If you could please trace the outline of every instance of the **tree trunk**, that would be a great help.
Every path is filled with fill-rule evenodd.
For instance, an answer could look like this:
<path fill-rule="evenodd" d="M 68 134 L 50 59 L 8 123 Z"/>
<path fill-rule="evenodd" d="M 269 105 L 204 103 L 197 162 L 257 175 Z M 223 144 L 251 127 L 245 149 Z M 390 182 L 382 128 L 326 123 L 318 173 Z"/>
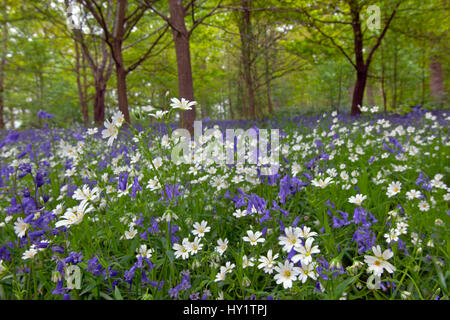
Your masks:
<path fill-rule="evenodd" d="M 430 62 L 429 66 L 430 72 L 430 94 L 432 98 L 433 103 L 440 107 L 444 101 L 445 92 L 443 82 L 443 75 L 442 66 L 441 62 L 436 54 L 431 53 L 430 58 Z"/>
<path fill-rule="evenodd" d="M 124 65 L 122 48 L 124 33 L 125 16 L 127 8 L 127 0 L 118 0 L 118 4 L 117 8 L 115 26 L 113 34 L 112 49 L 112 53 L 114 56 L 116 77 L 117 83 L 117 90 L 119 110 L 123 113 L 124 117 L 126 123 L 130 124 L 130 118 L 128 106 L 127 92 L 126 79 L 127 74 Z"/>
<path fill-rule="evenodd" d="M 243 72 L 243 76 L 246 87 L 247 94 L 246 95 L 248 106 L 249 115 L 251 119 L 256 119 L 256 111 L 254 89 L 252 73 L 251 62 L 252 53 L 251 51 L 252 45 L 251 15 L 250 17 L 251 0 L 242 0 L 241 4 L 243 9 L 242 20 L 239 24 L 241 43 L 242 56 Z"/>
<path fill-rule="evenodd" d="M 98 81 L 100 82 L 95 82 L 95 90 L 93 107 L 94 111 L 94 121 L 97 126 L 102 126 L 105 120 L 105 106 L 104 102 L 105 100 L 106 86 L 106 82 Z"/>
<path fill-rule="evenodd" d="M 4 20 L 2 26 L 2 37 L 1 52 L 2 50 L 0 65 L 0 129 L 5 129 L 4 112 L 4 89 L 5 69 L 6 63 L 8 31 L 6 15 L 6 0 L 3 0 L 3 11 L 4 9 L 3 16 Z"/>
<path fill-rule="evenodd" d="M 363 104 L 364 91 L 367 79 L 367 69 L 364 62 L 363 49 L 363 35 L 361 30 L 360 11 L 359 5 L 352 3 L 351 9 L 352 19 L 352 25 L 354 36 L 355 64 L 357 75 L 352 100 L 351 115 L 357 115 L 361 113 L 360 108 Z"/>
<path fill-rule="evenodd" d="M 172 31 L 175 47 L 177 63 L 179 97 L 179 99 L 184 98 L 190 101 L 194 101 L 194 92 L 192 75 L 190 51 L 189 38 L 189 34 L 186 28 L 184 17 L 184 10 L 182 0 L 169 0 L 170 12 L 170 20 L 173 26 Z M 196 110 L 195 106 L 191 106 L 192 110 L 184 111 L 182 115 L 180 126 L 186 128 L 192 135 L 194 131 L 193 126 L 195 120 Z"/>
<path fill-rule="evenodd" d="M 82 85 L 81 80 L 80 60 L 81 60 L 80 54 L 79 45 L 77 41 L 75 41 L 75 55 L 76 53 L 75 65 L 76 79 L 81 110 L 81 111 L 83 118 L 84 125 L 87 126 L 89 125 L 89 118 L 86 93 Z"/>
<path fill-rule="evenodd" d="M 383 100 L 383 103 L 384 113 L 387 113 L 387 99 L 385 87 L 385 64 L 383 50 L 383 46 L 381 46 L 381 88 Z"/>
<path fill-rule="evenodd" d="M 357 73 L 357 77 L 353 93 L 351 115 L 357 115 L 361 113 L 359 106 L 363 105 L 364 92 L 366 84 L 367 78 L 367 71 L 358 71 Z"/>

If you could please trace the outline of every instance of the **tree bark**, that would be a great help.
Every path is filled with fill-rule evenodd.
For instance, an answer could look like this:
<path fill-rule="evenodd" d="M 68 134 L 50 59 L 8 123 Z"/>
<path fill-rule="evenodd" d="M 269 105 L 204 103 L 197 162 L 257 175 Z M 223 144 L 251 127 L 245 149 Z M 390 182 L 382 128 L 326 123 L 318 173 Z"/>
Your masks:
<path fill-rule="evenodd" d="M 177 63 L 179 98 L 184 98 L 190 101 L 194 101 L 194 92 L 192 75 L 190 51 L 189 34 L 185 24 L 184 18 L 185 14 L 182 0 L 169 0 L 170 12 L 170 21 L 172 25 L 172 31 L 175 47 Z M 193 126 L 195 119 L 196 109 L 193 105 L 191 110 L 184 111 L 180 120 L 181 121 L 180 125 L 188 130 L 192 135 L 194 131 Z"/>
<path fill-rule="evenodd" d="M 81 76 L 82 78 L 80 64 L 81 58 L 80 54 L 79 45 L 77 41 L 75 41 L 75 52 L 76 56 L 75 63 L 76 81 L 77 83 L 78 93 L 84 125 L 87 126 L 89 125 L 89 118 L 86 93 L 83 86 L 81 82 Z"/>
<path fill-rule="evenodd" d="M 445 91 L 443 83 L 443 75 L 442 66 L 441 62 L 436 54 L 431 53 L 429 66 L 430 72 L 430 94 L 432 98 L 433 103 L 440 107 L 444 101 Z"/>
<path fill-rule="evenodd" d="M 126 123 L 130 123 L 130 118 L 128 106 L 126 78 L 127 73 L 125 69 L 123 58 L 123 49 L 122 47 L 125 29 L 124 28 L 125 20 L 125 16 L 128 4 L 127 0 L 118 0 L 118 4 L 117 8 L 112 41 L 112 53 L 114 57 L 115 65 L 115 69 L 117 85 L 117 90 L 119 110 L 123 113 L 124 117 Z"/>
<path fill-rule="evenodd" d="M 251 8 L 251 0 L 242 0 L 241 4 L 243 11 L 242 16 L 242 20 L 239 24 L 241 44 L 242 58 L 243 72 L 243 76 L 246 87 L 246 98 L 248 105 L 248 114 L 252 120 L 256 118 L 256 113 L 255 98 L 253 81 L 251 61 L 252 53 L 252 41 L 251 18 L 250 10 Z"/>
<path fill-rule="evenodd" d="M 363 49 L 363 37 L 361 29 L 360 13 L 358 4 L 352 3 L 351 7 L 352 23 L 354 38 L 355 64 L 357 75 L 352 100 L 351 115 L 357 115 L 361 113 L 360 108 L 363 104 L 364 91 L 367 79 L 367 69 L 364 62 Z"/>
<path fill-rule="evenodd" d="M 5 129 L 4 112 L 4 108 L 5 98 L 4 100 L 5 91 L 4 86 L 5 72 L 7 49 L 8 31 L 6 15 L 6 0 L 3 0 L 3 11 L 4 9 L 3 16 L 4 20 L 2 24 L 2 37 L 1 52 L 2 50 L 0 65 L 0 129 Z"/>

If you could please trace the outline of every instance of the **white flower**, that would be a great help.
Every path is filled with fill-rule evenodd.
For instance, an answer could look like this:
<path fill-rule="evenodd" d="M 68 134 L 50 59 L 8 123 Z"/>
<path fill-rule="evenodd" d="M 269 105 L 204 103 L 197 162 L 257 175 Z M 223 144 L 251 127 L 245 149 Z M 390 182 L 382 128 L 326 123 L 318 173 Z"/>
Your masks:
<path fill-rule="evenodd" d="M 427 201 L 423 200 L 422 201 L 421 200 L 419 204 L 418 207 L 419 205 L 419 210 L 422 211 L 428 211 L 430 207 Z"/>
<path fill-rule="evenodd" d="M 300 259 L 302 264 L 310 264 L 312 261 L 312 254 L 319 253 L 320 251 L 317 246 L 313 246 L 312 248 L 312 244 L 314 240 L 314 238 L 309 238 L 305 241 L 305 245 L 303 246 L 294 247 L 295 252 L 296 251 L 300 253 L 292 257 L 292 262 L 297 263 Z"/>
<path fill-rule="evenodd" d="M 388 273 L 392 273 L 397 269 L 393 265 L 386 261 L 393 256 L 392 250 L 388 249 L 381 253 L 381 249 L 379 245 L 371 248 L 375 256 L 365 255 L 364 260 L 368 265 L 368 270 L 373 272 L 375 276 L 381 276 L 385 268 Z"/>
<path fill-rule="evenodd" d="M 302 266 L 300 269 L 300 273 L 298 277 L 298 279 L 304 283 L 307 281 L 308 277 L 313 278 L 311 279 L 315 280 L 317 279 L 317 275 L 315 270 L 316 264 L 317 263 L 303 264 L 302 262 Z"/>
<path fill-rule="evenodd" d="M 288 252 L 290 252 L 293 247 L 296 246 L 301 245 L 300 237 L 301 233 L 302 232 L 300 228 L 296 227 L 295 228 L 291 227 L 287 227 L 284 231 L 286 236 L 279 236 L 279 244 L 283 246 L 283 251 Z"/>
<path fill-rule="evenodd" d="M 4 261 L 0 260 L 0 275 L 7 269 L 5 268 L 7 267 L 3 266 L 3 262 Z"/>
<path fill-rule="evenodd" d="M 256 246 L 258 243 L 259 242 L 263 243 L 265 240 L 266 239 L 262 238 L 261 239 L 262 233 L 258 231 L 254 233 L 252 230 L 248 230 L 247 233 L 248 236 L 243 237 L 243 240 L 249 242 L 252 246 Z"/>
<path fill-rule="evenodd" d="M 296 162 L 294 162 L 292 166 L 292 174 L 294 178 L 301 170 L 301 166 Z"/>
<path fill-rule="evenodd" d="M 255 265 L 253 263 L 254 259 L 254 258 L 247 259 L 249 258 L 245 255 L 244 255 L 242 259 L 242 267 L 245 268 L 250 267 Z"/>
<path fill-rule="evenodd" d="M 149 248 L 147 250 L 147 246 L 144 244 L 142 244 L 136 251 L 137 253 L 136 258 L 140 257 L 139 256 L 147 258 L 151 258 L 151 256 L 154 251 L 153 249 Z"/>
<path fill-rule="evenodd" d="M 191 106 L 193 106 L 197 104 L 197 102 L 195 101 L 190 101 L 184 98 L 181 98 L 181 102 L 180 100 L 176 98 L 172 98 L 171 101 L 172 103 L 169 105 L 174 109 L 180 109 L 186 111 L 186 110 L 190 110 L 192 109 Z"/>
<path fill-rule="evenodd" d="M 129 231 L 125 231 L 124 234 L 125 234 L 125 238 L 129 240 L 132 239 L 136 236 L 137 232 L 138 231 L 133 228 L 129 228 L 131 229 Z"/>
<path fill-rule="evenodd" d="M 211 228 L 207 226 L 207 221 L 204 220 L 200 223 L 196 222 L 193 226 L 194 228 L 193 232 L 192 230 L 193 235 L 200 237 L 204 237 L 205 233 L 210 232 L 210 230 Z"/>
<path fill-rule="evenodd" d="M 168 111 L 165 111 L 157 110 L 156 113 L 152 114 L 154 113 L 150 113 L 150 117 L 151 116 L 157 119 L 161 119 L 165 116 L 164 115 L 168 113 Z"/>
<path fill-rule="evenodd" d="M 303 229 L 300 229 L 300 233 L 299 234 L 301 238 L 306 239 L 316 236 L 318 234 L 315 232 L 311 232 L 311 228 L 304 226 Z"/>
<path fill-rule="evenodd" d="M 94 208 L 92 207 L 88 207 L 88 202 L 81 202 L 78 207 L 74 207 L 67 210 L 62 217 L 63 220 L 58 221 L 55 225 L 56 228 L 63 226 L 69 227 L 74 224 L 79 224 L 82 220 L 85 214 L 90 212 L 94 210 Z"/>
<path fill-rule="evenodd" d="M 96 127 L 94 128 L 88 128 L 87 130 L 87 134 L 89 135 L 93 135 L 97 133 L 98 132 L 98 128 Z"/>
<path fill-rule="evenodd" d="M 264 268 L 264 272 L 271 274 L 273 273 L 275 261 L 278 257 L 279 256 L 278 253 L 273 256 L 272 255 L 272 250 L 270 249 L 267 254 L 267 257 L 263 256 L 260 257 L 258 261 L 261 263 L 258 265 L 258 269 L 260 269 Z"/>
<path fill-rule="evenodd" d="M 318 179 L 320 180 L 315 179 L 311 180 L 311 183 L 312 185 L 317 187 L 324 188 L 329 185 L 329 184 L 334 182 L 331 177 L 328 177 L 324 179 Z"/>
<path fill-rule="evenodd" d="M 23 253 L 22 259 L 25 260 L 29 259 L 33 259 L 34 257 L 38 252 L 38 250 L 34 248 L 29 248 L 31 249 L 27 250 Z"/>
<path fill-rule="evenodd" d="M 275 266 L 275 271 L 279 273 L 274 276 L 274 280 L 275 279 L 277 284 L 283 284 L 284 289 L 287 289 L 292 287 L 293 281 L 297 280 L 297 276 L 300 272 L 300 268 L 296 267 L 294 267 L 294 264 L 289 262 L 286 260 L 284 264 L 278 262 L 278 266 L 276 268 Z"/>
<path fill-rule="evenodd" d="M 223 239 L 225 240 L 219 239 L 217 242 L 218 246 L 216 246 L 215 250 L 221 255 L 227 250 L 228 246 L 228 239 Z"/>
<path fill-rule="evenodd" d="M 410 200 L 412 200 L 416 198 L 419 198 L 421 195 L 420 191 L 415 191 L 417 190 L 413 189 L 407 192 L 406 193 L 407 198 Z"/>
<path fill-rule="evenodd" d="M 240 218 L 246 215 L 247 213 L 247 211 L 245 209 L 241 210 L 242 209 L 237 209 L 233 214 L 233 216 L 237 217 L 235 218 Z"/>
<path fill-rule="evenodd" d="M 355 204 L 359 206 L 362 204 L 363 200 L 364 200 L 368 197 L 366 195 L 358 194 L 356 196 L 352 196 L 349 198 L 349 202 Z"/>
<path fill-rule="evenodd" d="M 223 273 L 231 273 L 234 268 L 235 268 L 235 264 L 232 264 L 232 263 L 228 261 L 229 262 L 226 262 L 225 266 L 221 266 L 220 268 L 220 272 Z"/>
<path fill-rule="evenodd" d="M 401 189 L 401 182 L 395 181 L 397 182 L 391 182 L 388 187 L 387 193 L 386 193 L 389 198 L 399 193 Z"/>
<path fill-rule="evenodd" d="M 197 253 L 202 249 L 203 245 L 201 242 L 200 244 L 201 238 L 197 237 L 195 237 L 194 241 L 189 243 L 188 249 L 191 255 L 193 255 Z"/>
<path fill-rule="evenodd" d="M 186 237 L 184 240 L 183 238 L 182 244 L 176 243 L 173 246 L 174 251 L 175 249 L 175 257 L 177 258 L 182 257 L 183 260 L 187 259 L 189 256 L 189 251 L 190 243 L 188 239 Z"/>
<path fill-rule="evenodd" d="M 21 238 L 24 236 L 27 230 L 29 225 L 23 221 L 23 220 L 20 216 L 16 221 L 14 225 L 14 230 L 17 236 Z"/>
<path fill-rule="evenodd" d="M 122 112 L 120 111 L 118 111 L 114 113 L 112 117 L 112 121 L 117 128 L 120 128 L 122 125 L 124 121 L 124 116 Z"/>
<path fill-rule="evenodd" d="M 216 279 L 213 281 L 217 282 L 225 280 L 226 274 L 225 272 L 220 272 L 216 274 Z"/>
<path fill-rule="evenodd" d="M 107 120 L 105 120 L 104 124 L 105 128 L 102 132 L 102 138 L 104 139 L 108 138 L 107 145 L 107 146 L 111 146 L 116 138 L 117 138 L 119 132 L 118 128 L 113 124 L 115 123 L 110 122 Z"/>
<path fill-rule="evenodd" d="M 77 200 L 82 201 L 90 201 L 97 202 L 100 198 L 100 190 L 96 187 L 95 187 L 91 190 L 88 185 L 83 185 L 83 187 L 82 188 L 78 188 L 74 193 L 72 197 Z"/>

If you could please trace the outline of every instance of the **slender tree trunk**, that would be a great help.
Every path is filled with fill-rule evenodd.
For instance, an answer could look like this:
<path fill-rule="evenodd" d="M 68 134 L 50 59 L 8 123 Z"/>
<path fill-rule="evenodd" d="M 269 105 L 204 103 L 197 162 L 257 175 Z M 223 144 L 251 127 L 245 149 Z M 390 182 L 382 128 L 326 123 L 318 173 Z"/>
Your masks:
<path fill-rule="evenodd" d="M 101 126 L 104 123 L 105 119 L 105 100 L 106 86 L 106 82 L 101 81 L 95 82 L 95 90 L 93 107 L 94 111 L 94 121 L 97 126 Z"/>
<path fill-rule="evenodd" d="M 255 98 L 253 80 L 251 64 L 252 51 L 251 49 L 253 44 L 252 42 L 251 17 L 250 13 L 251 5 L 251 0 L 242 0 L 241 4 L 243 9 L 242 20 L 239 24 L 240 30 L 241 46 L 242 54 L 243 76 L 246 87 L 246 95 L 248 106 L 249 115 L 252 119 L 256 119 L 256 113 Z"/>
<path fill-rule="evenodd" d="M 112 54 L 114 55 L 115 67 L 116 78 L 117 84 L 117 90 L 119 110 L 123 113 L 126 123 L 130 123 L 130 118 L 128 104 L 127 94 L 126 75 L 127 75 L 124 64 L 123 57 L 123 48 L 122 48 L 124 33 L 125 16 L 127 8 L 127 0 L 118 0 L 118 4 L 117 8 L 115 26 L 113 34 L 112 49 Z"/>
<path fill-rule="evenodd" d="M 75 41 L 75 55 L 76 53 L 75 65 L 76 79 L 77 85 L 80 104 L 81 108 L 81 112 L 83 117 L 84 125 L 87 126 L 89 125 L 89 118 L 86 93 L 84 90 L 81 81 L 82 74 L 81 76 L 80 60 L 81 60 L 80 54 L 79 45 L 77 41 Z"/>
<path fill-rule="evenodd" d="M 387 113 L 387 99 L 385 87 L 385 63 L 383 46 L 382 45 L 380 49 L 381 51 L 381 88 L 383 100 L 383 103 L 384 113 Z"/>
<path fill-rule="evenodd" d="M 439 108 L 443 104 L 445 92 L 443 82 L 443 74 L 441 61 L 440 61 L 438 56 L 434 53 L 431 53 L 429 66 L 430 72 L 430 92 L 432 99 L 433 103 L 435 103 Z"/>
<path fill-rule="evenodd" d="M 363 37 L 361 29 L 361 25 L 359 7 L 360 6 L 352 4 L 351 8 L 352 16 L 352 25 L 354 36 L 355 65 L 357 73 L 356 82 L 354 88 L 352 100 L 351 115 L 357 115 L 361 113 L 360 108 L 363 104 L 363 100 L 365 87 L 367 79 L 367 71 L 368 71 L 364 62 L 363 49 Z"/>
<path fill-rule="evenodd" d="M 190 51 L 189 36 L 185 23 L 184 16 L 185 13 L 182 0 L 169 0 L 170 12 L 170 18 L 171 22 L 175 28 L 172 28 L 172 32 L 174 41 L 177 63 L 178 79 L 179 99 L 184 98 L 190 101 L 194 101 L 194 92 L 192 75 Z M 193 135 L 193 125 L 195 120 L 196 110 L 195 106 L 192 106 L 192 110 L 184 111 L 183 113 L 181 126 L 187 129 Z"/>
<path fill-rule="evenodd" d="M 1 52 L 2 50 L 0 61 L 0 129 L 5 129 L 4 112 L 4 106 L 5 100 L 4 96 L 5 96 L 4 90 L 5 69 L 6 63 L 8 31 L 6 15 L 6 0 L 3 0 L 3 11 L 4 9 L 3 16 L 4 20 L 2 24 L 2 35 Z"/>

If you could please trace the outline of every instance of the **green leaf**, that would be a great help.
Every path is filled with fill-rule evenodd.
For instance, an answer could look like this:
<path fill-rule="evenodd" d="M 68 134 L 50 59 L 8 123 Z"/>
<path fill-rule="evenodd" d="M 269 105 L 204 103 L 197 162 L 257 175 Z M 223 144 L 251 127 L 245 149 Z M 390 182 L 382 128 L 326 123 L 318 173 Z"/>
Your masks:
<path fill-rule="evenodd" d="M 123 298 L 118 287 L 119 286 L 116 286 L 114 292 L 114 296 L 116 300 L 123 300 Z"/>

